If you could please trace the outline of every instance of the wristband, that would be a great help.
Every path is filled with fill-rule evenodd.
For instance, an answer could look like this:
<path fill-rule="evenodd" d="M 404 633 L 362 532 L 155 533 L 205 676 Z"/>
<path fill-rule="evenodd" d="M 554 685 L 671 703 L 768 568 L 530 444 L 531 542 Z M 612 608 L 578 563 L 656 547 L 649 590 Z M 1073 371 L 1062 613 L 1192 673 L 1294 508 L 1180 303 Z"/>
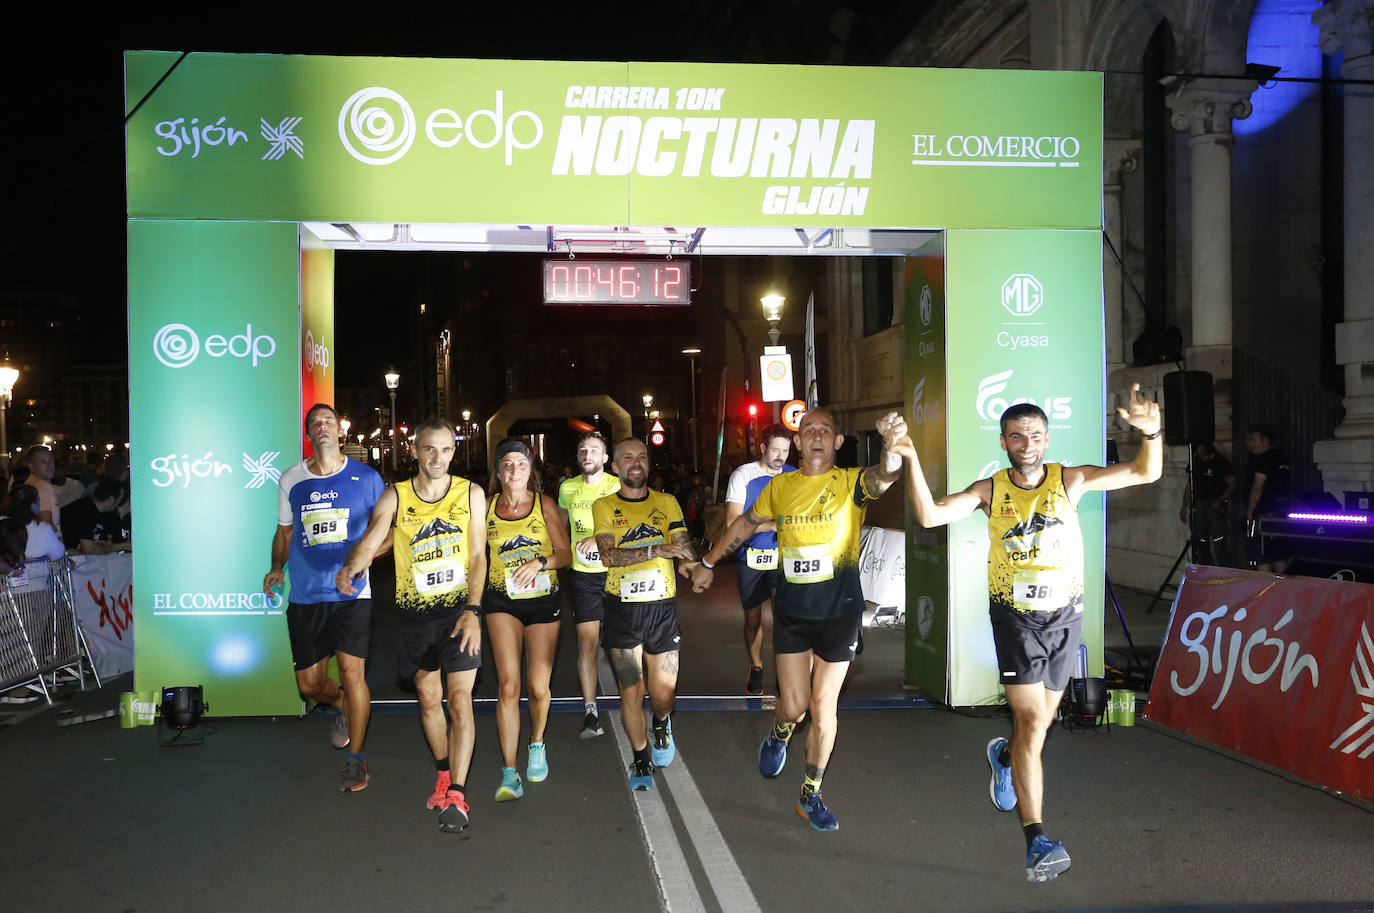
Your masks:
<path fill-rule="evenodd" d="M 651 543 L 648 547 L 647 556 L 649 560 L 653 560 L 653 546 Z"/>
<path fill-rule="evenodd" d="M 1162 425 L 1161 427 L 1151 434 L 1143 434 L 1143 439 L 1149 441 L 1159 438 L 1163 431 Z"/>
<path fill-rule="evenodd" d="M 471 611 L 476 616 L 480 617 L 480 604 L 476 605 L 466 604 L 460 612 L 459 617 L 461 618 L 462 614 Z"/>
<path fill-rule="evenodd" d="M 537 560 L 538 560 L 542 568 L 547 569 L 548 561 L 547 556 L 540 555 Z"/>
<path fill-rule="evenodd" d="M 714 570 L 715 565 L 708 562 L 703 555 L 699 562 L 701 566 L 708 570 Z"/>

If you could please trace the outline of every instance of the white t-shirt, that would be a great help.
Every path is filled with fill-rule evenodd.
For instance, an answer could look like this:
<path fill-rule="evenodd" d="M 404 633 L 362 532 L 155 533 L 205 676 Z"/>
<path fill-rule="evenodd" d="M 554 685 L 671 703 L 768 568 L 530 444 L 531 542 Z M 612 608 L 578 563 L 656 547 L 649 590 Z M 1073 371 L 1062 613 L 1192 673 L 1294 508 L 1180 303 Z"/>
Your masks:
<path fill-rule="evenodd" d="M 28 538 L 25 551 L 25 559 L 46 559 L 50 560 L 63 557 L 66 553 L 65 547 L 55 532 L 50 526 L 35 519 L 27 525 Z"/>

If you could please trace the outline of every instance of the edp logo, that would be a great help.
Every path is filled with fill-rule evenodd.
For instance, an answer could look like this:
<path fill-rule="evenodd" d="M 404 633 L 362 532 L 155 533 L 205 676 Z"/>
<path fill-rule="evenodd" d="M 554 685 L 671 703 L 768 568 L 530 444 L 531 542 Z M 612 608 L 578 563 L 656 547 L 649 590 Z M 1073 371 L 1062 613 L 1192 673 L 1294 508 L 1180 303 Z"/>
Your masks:
<path fill-rule="evenodd" d="M 195 362 L 203 350 L 205 355 L 212 358 L 220 358 L 227 355 L 238 358 L 250 358 L 253 366 L 257 367 L 260 360 L 271 357 L 278 347 L 273 337 L 263 334 L 255 335 L 251 324 L 247 324 L 243 333 L 227 337 L 220 334 L 212 334 L 206 337 L 203 344 L 195 331 L 189 326 L 179 323 L 170 323 L 159 329 L 153 338 L 153 353 L 161 363 L 172 368 L 183 368 Z"/>

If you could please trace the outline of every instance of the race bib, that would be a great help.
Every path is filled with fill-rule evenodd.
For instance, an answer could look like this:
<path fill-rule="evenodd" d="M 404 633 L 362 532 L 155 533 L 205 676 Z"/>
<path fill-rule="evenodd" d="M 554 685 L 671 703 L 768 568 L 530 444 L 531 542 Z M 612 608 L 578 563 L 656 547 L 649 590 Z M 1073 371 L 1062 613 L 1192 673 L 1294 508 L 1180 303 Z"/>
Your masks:
<path fill-rule="evenodd" d="M 1070 575 L 1063 570 L 1027 569 L 1018 569 L 1015 573 L 1012 592 L 1014 609 L 1019 612 L 1040 611 L 1056 612 L 1066 605 L 1069 599 L 1069 588 Z"/>
<path fill-rule="evenodd" d="M 333 543 L 338 543 L 347 541 L 349 507 L 321 508 L 302 511 L 302 523 L 304 531 L 305 543 L 307 547 Z"/>
<path fill-rule="evenodd" d="M 584 556 L 579 553 L 577 554 L 582 563 L 592 566 L 601 565 L 599 550 L 594 549 Z"/>
<path fill-rule="evenodd" d="M 527 599 L 549 594 L 553 590 L 549 571 L 539 571 L 530 585 L 522 586 L 515 582 L 513 572 L 508 569 L 505 573 L 506 592 L 511 599 Z"/>
<path fill-rule="evenodd" d="M 423 596 L 442 595 L 458 589 L 466 584 L 466 567 L 455 562 L 439 559 L 434 561 L 418 562 L 412 565 L 413 579 L 417 593 Z"/>
<path fill-rule="evenodd" d="M 833 561 L 826 545 L 782 548 L 782 559 L 784 576 L 789 583 L 804 584 L 816 583 L 833 579 L 834 574 Z"/>
<path fill-rule="evenodd" d="M 625 602 L 643 602 L 667 599 L 666 581 L 659 567 L 625 573 L 621 576 L 619 586 L 619 598 Z"/>
<path fill-rule="evenodd" d="M 746 564 L 749 568 L 757 570 L 771 570 L 778 567 L 778 551 L 774 549 L 762 549 L 746 548 Z"/>

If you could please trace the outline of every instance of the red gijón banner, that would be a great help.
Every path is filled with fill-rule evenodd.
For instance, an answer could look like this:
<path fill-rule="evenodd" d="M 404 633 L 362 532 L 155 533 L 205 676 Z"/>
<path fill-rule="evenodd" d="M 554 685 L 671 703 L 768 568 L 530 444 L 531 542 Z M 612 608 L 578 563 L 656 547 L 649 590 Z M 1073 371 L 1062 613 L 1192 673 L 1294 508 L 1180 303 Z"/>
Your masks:
<path fill-rule="evenodd" d="M 1188 566 L 1177 600 L 1145 715 L 1150 720 L 1254 758 L 1330 788 L 1367 799 L 1374 796 L 1374 586 L 1327 579 L 1288 577 L 1222 568 Z"/>

